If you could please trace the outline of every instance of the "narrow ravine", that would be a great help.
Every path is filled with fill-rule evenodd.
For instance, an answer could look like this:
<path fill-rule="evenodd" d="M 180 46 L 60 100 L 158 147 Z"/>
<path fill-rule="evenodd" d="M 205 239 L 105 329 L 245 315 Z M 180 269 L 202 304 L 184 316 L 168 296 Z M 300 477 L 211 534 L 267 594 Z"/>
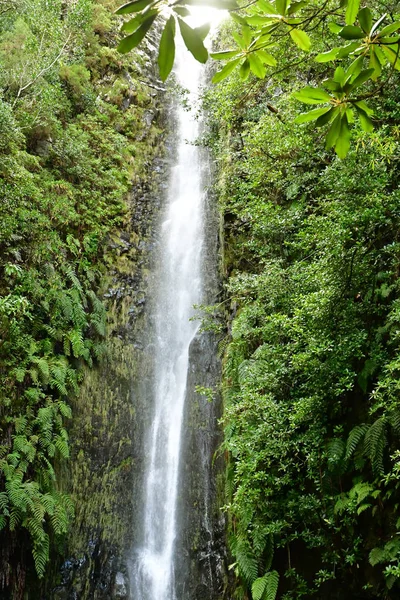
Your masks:
<path fill-rule="evenodd" d="M 193 143 L 197 139 L 199 124 L 192 113 L 181 105 L 176 107 L 177 141 L 176 164 L 171 169 L 165 214 L 161 226 L 154 306 L 150 320 L 154 329 L 149 335 L 154 338 L 154 366 L 151 387 L 153 417 L 150 430 L 146 436 L 143 506 L 141 510 L 142 538 L 134 548 L 130 577 L 132 600 L 172 600 L 176 598 L 175 586 L 174 545 L 178 529 L 177 499 L 179 491 L 180 454 L 184 408 L 189 361 L 189 348 L 198 328 L 198 322 L 190 320 L 194 313 L 193 306 L 202 302 L 202 284 L 201 269 L 204 228 L 203 223 L 203 196 L 199 150 Z M 179 47 L 175 73 L 178 81 L 189 90 L 189 103 L 197 91 L 201 67 Z"/>

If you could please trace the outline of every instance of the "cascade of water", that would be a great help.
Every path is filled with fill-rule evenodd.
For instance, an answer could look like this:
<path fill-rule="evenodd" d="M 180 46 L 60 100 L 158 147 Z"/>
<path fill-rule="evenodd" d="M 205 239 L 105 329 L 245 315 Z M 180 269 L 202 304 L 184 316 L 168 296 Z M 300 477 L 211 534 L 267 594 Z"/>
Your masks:
<path fill-rule="evenodd" d="M 131 598 L 135 600 L 175 600 L 174 569 L 174 543 L 177 532 L 177 504 L 181 435 L 190 345 L 199 325 L 189 319 L 193 314 L 193 305 L 201 302 L 201 273 L 203 196 L 198 148 L 192 143 L 198 135 L 198 123 L 192 113 L 179 106 L 177 110 L 178 132 L 177 161 L 171 172 L 165 217 L 161 227 L 161 254 L 157 277 L 156 301 L 153 317 L 155 332 L 155 360 L 153 390 L 154 414 L 146 449 L 147 463 L 146 469 L 143 520 L 143 538 L 141 546 L 135 549 L 131 578 Z M 192 95 L 197 92 L 201 67 L 185 53 L 178 51 L 175 72 L 177 78 Z"/>

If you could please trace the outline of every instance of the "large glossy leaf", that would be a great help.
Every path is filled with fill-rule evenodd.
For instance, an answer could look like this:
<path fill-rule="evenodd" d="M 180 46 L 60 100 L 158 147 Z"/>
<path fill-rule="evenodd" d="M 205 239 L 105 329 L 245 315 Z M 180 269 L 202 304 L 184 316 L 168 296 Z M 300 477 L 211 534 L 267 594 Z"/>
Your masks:
<path fill-rule="evenodd" d="M 261 8 L 264 12 L 268 14 L 274 14 L 276 9 L 275 9 L 274 5 L 266 0 L 257 0 L 257 6 Z"/>
<path fill-rule="evenodd" d="M 121 40 L 117 48 L 118 51 L 123 54 L 128 52 L 137 46 L 143 39 L 151 27 L 157 15 L 153 15 L 143 22 L 143 23 L 133 34 L 128 36 Z"/>
<path fill-rule="evenodd" d="M 374 69 L 370 68 L 372 69 L 367 69 L 360 72 L 357 76 L 351 83 L 351 85 L 349 89 L 353 89 L 361 85 L 369 79 L 370 79 L 374 71 Z"/>
<path fill-rule="evenodd" d="M 255 53 L 249 53 L 248 58 L 250 64 L 250 68 L 253 73 L 259 78 L 262 79 L 265 77 L 266 71 L 264 64 L 262 62 Z"/>
<path fill-rule="evenodd" d="M 373 21 L 371 12 L 369 8 L 365 7 L 365 8 L 361 9 L 358 14 L 358 19 L 361 26 L 361 27 L 365 33 L 369 33 L 372 27 L 372 25 Z"/>
<path fill-rule="evenodd" d="M 121 31 L 125 33 L 130 34 L 136 31 L 142 23 L 143 23 L 150 17 L 159 13 L 157 8 L 150 9 L 150 7 L 141 13 L 137 14 L 135 17 L 124 23 L 122 27 L 121 26 Z"/>
<path fill-rule="evenodd" d="M 310 50 L 311 46 L 311 41 L 307 33 L 299 29 L 291 29 L 290 31 L 290 35 L 292 39 L 296 44 L 299 47 L 303 50 L 307 52 Z"/>
<path fill-rule="evenodd" d="M 347 116 L 345 114 L 341 120 L 340 132 L 337 138 L 335 146 L 335 150 L 340 159 L 344 159 L 346 156 L 350 147 L 350 142 L 351 136 L 347 120 Z"/>
<path fill-rule="evenodd" d="M 321 127 L 323 126 L 333 119 L 339 111 L 339 108 L 337 107 L 334 108 L 332 107 L 324 114 L 319 117 L 316 121 L 316 125 L 317 127 Z"/>
<path fill-rule="evenodd" d="M 314 59 L 318 62 L 323 63 L 335 60 L 340 49 L 341 48 L 334 48 L 326 52 L 318 54 Z"/>
<path fill-rule="evenodd" d="M 250 64 L 248 59 L 246 58 L 243 62 L 240 67 L 239 72 L 240 77 L 243 81 L 247 79 L 249 75 L 250 71 Z"/>
<path fill-rule="evenodd" d="M 372 121 L 370 117 L 362 110 L 356 105 L 355 105 L 360 121 L 361 126 L 363 130 L 369 133 L 373 131 L 374 130 L 374 126 Z"/>
<path fill-rule="evenodd" d="M 179 25 L 181 34 L 184 42 L 188 50 L 191 52 L 195 59 L 202 63 L 206 62 L 208 57 L 208 53 L 200 36 L 196 30 L 191 28 L 187 23 L 180 18 L 178 18 Z"/>
<path fill-rule="evenodd" d="M 316 120 L 323 115 L 332 110 L 330 107 L 324 107 L 322 108 L 314 109 L 306 113 L 303 113 L 297 116 L 294 121 L 295 123 L 300 124 Z"/>
<path fill-rule="evenodd" d="M 275 3 L 277 12 L 281 15 L 285 15 L 287 7 L 287 0 L 276 0 Z"/>
<path fill-rule="evenodd" d="M 142 10 L 148 6 L 153 3 L 153 0 L 136 0 L 132 2 L 129 2 L 123 5 L 116 10 L 116 14 L 127 14 L 141 11 Z"/>
<path fill-rule="evenodd" d="M 175 17 L 170 16 L 164 28 L 161 38 L 159 48 L 158 61 L 160 77 L 163 81 L 165 81 L 172 69 L 174 61 L 175 55 Z"/>
<path fill-rule="evenodd" d="M 219 71 L 213 76 L 212 81 L 214 83 L 218 83 L 223 80 L 230 75 L 235 68 L 240 62 L 242 60 L 241 57 L 238 58 L 229 62 Z"/>
<path fill-rule="evenodd" d="M 304 103 L 309 104 L 319 104 L 331 101 L 331 96 L 326 92 L 320 88 L 305 87 L 292 95 L 298 100 Z"/>
<path fill-rule="evenodd" d="M 272 67 L 276 66 L 277 62 L 275 58 L 272 55 L 261 49 L 262 50 L 257 50 L 256 53 L 259 59 L 265 64 Z"/>
<path fill-rule="evenodd" d="M 379 36 L 386 36 L 399 30 L 400 28 L 400 21 L 396 21 L 396 22 L 386 26 L 379 32 Z"/>
<path fill-rule="evenodd" d="M 400 58 L 392 48 L 385 45 L 381 45 L 383 46 L 379 46 L 384 53 L 391 64 L 396 70 L 400 70 Z"/>
<path fill-rule="evenodd" d="M 344 58 L 348 56 L 353 52 L 354 52 L 360 47 L 360 43 L 358 42 L 353 42 L 349 44 L 340 48 L 338 54 L 337 53 L 337 58 Z"/>
<path fill-rule="evenodd" d="M 232 58 L 238 55 L 238 50 L 228 50 L 226 51 L 221 51 L 213 53 L 210 53 L 210 55 L 213 59 L 218 60 L 224 60 Z"/>
<path fill-rule="evenodd" d="M 372 116 L 373 114 L 373 110 L 369 107 L 368 106 L 364 100 L 360 100 L 355 102 L 354 103 L 355 107 L 356 107 L 361 110 L 366 114 L 369 116 Z"/>
<path fill-rule="evenodd" d="M 353 25 L 349 25 L 344 27 L 339 31 L 338 35 L 344 39 L 349 40 L 358 39 L 362 39 L 365 35 L 361 28 Z"/>
<path fill-rule="evenodd" d="M 345 19 L 347 25 L 352 25 L 355 21 L 356 20 L 359 9 L 360 4 L 360 0 L 348 0 L 347 5 Z"/>
<path fill-rule="evenodd" d="M 195 30 L 203 41 L 207 36 L 210 30 L 211 24 L 209 23 L 205 23 L 195 28 Z"/>
<path fill-rule="evenodd" d="M 341 115 L 337 114 L 330 127 L 326 138 L 326 148 L 328 149 L 332 148 L 335 144 L 337 140 L 340 133 L 341 127 Z"/>

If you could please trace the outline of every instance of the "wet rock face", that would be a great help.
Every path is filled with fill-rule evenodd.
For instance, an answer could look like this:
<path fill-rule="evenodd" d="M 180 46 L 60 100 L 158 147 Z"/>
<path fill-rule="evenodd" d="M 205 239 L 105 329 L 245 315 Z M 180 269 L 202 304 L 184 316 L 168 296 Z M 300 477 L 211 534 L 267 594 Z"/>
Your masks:
<path fill-rule="evenodd" d="M 183 600 L 214 600 L 223 596 L 225 585 L 225 520 L 220 508 L 223 503 L 220 488 L 223 479 L 224 465 L 222 457 L 216 458 L 216 453 L 222 440 L 218 422 L 222 412 L 221 398 L 214 392 L 212 400 L 207 396 L 196 392 L 196 385 L 215 391 L 220 377 L 221 366 L 217 354 L 217 341 L 212 333 L 202 333 L 193 341 L 190 351 L 190 369 L 187 387 L 187 401 L 185 419 L 187 434 L 183 447 L 184 463 L 181 476 L 183 493 L 179 511 L 181 517 L 180 538 L 176 547 L 182 547 L 179 568 L 184 570 L 186 583 L 179 596 Z"/>

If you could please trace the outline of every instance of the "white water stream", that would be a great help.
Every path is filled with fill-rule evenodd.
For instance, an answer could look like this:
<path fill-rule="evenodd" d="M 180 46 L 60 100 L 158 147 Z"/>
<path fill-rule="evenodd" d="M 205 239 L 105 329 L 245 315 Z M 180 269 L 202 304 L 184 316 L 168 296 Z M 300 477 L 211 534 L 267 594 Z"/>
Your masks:
<path fill-rule="evenodd" d="M 177 534 L 177 505 L 183 416 L 189 360 L 189 348 L 199 324 L 189 320 L 193 315 L 193 305 L 201 303 L 202 297 L 201 263 L 203 240 L 203 192 L 201 182 L 201 168 L 198 148 L 191 143 L 197 139 L 199 125 L 192 112 L 179 105 L 177 109 L 177 154 L 176 165 L 171 169 L 166 210 L 161 228 L 161 252 L 157 274 L 157 290 L 153 319 L 155 331 L 155 360 L 153 390 L 153 418 L 150 432 L 147 438 L 145 486 L 143 517 L 143 538 L 141 546 L 135 548 L 131 578 L 131 600 L 176 600 L 174 564 L 174 545 Z M 190 93 L 189 103 L 197 96 L 201 67 L 186 51 L 178 46 L 175 73 L 178 80 Z"/>

